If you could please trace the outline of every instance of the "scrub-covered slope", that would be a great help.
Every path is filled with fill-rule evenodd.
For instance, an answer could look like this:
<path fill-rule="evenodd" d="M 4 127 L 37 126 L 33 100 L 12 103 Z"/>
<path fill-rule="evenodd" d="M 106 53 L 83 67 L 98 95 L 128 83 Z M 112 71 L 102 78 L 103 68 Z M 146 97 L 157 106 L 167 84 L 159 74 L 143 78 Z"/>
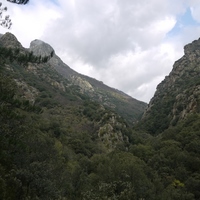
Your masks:
<path fill-rule="evenodd" d="M 145 126 L 148 131 L 153 134 L 157 134 L 168 128 L 170 126 L 176 125 L 178 121 L 182 120 L 192 113 L 200 113 L 200 39 L 185 46 L 184 49 L 185 54 L 182 58 L 175 62 L 172 72 L 157 86 L 157 90 L 153 98 L 152 98 L 144 115 L 143 114 L 142 126 Z"/>

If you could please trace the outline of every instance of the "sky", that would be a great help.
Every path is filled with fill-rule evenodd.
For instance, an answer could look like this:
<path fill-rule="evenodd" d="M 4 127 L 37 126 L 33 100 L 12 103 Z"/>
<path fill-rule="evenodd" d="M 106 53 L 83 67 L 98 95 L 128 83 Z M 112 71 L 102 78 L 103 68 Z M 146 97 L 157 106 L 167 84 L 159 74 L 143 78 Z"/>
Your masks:
<path fill-rule="evenodd" d="M 19 5 L 7 2 L 6 0 L 1 0 L 4 6 L 8 6 L 8 10 L 6 14 L 10 15 L 13 24 L 10 30 L 0 27 L 0 33 L 11 32 L 16 36 L 23 46 L 29 48 L 30 42 L 35 39 L 39 39 L 51 45 L 54 49 L 56 53 L 66 64 L 79 73 L 87 75 L 103 82 L 107 85 L 122 91 L 137 99 L 148 103 L 153 96 L 156 90 L 156 86 L 169 74 L 172 69 L 174 62 L 184 55 L 183 47 L 187 44 L 200 37 L 200 0 L 31 0 L 27 5 Z"/>

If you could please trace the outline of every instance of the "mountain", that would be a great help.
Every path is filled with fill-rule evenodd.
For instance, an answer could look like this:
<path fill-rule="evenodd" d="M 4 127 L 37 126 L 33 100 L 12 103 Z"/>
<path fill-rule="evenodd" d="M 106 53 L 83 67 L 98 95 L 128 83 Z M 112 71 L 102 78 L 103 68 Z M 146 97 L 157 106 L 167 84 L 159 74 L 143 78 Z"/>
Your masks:
<path fill-rule="evenodd" d="M 6 33 L 0 37 L 0 144 L 0 199 L 82 199 L 83 195 L 88 196 L 83 189 L 84 184 L 79 184 L 80 177 L 85 176 L 84 174 L 91 171 L 90 158 L 96 155 L 107 154 L 117 150 L 127 149 L 130 142 L 129 121 L 137 120 L 146 104 L 138 101 L 119 91 L 111 88 L 96 80 L 79 74 L 64 64 L 49 45 L 41 41 L 37 40 L 31 42 L 30 48 L 27 49 L 22 46 L 15 36 L 10 33 Z M 140 108 L 129 114 L 123 113 L 127 116 L 127 120 L 122 117 L 116 108 L 132 110 L 135 106 Z"/>
<path fill-rule="evenodd" d="M 161 196 L 157 195 L 153 198 L 158 199 L 191 199 L 196 200 L 200 199 L 200 192 L 196 189 L 200 187 L 200 172 L 199 168 L 200 164 L 200 134 L 199 130 L 200 124 L 200 39 L 198 39 L 189 44 L 184 47 L 184 55 L 179 60 L 174 63 L 173 68 L 169 75 L 158 85 L 155 93 L 142 117 L 141 121 L 137 125 L 137 131 L 142 130 L 153 137 L 140 144 L 133 146 L 133 154 L 146 161 L 147 165 L 152 167 L 157 173 L 161 180 L 160 184 L 163 184 L 165 189 Z M 166 195 L 167 189 L 171 196 Z M 162 187 L 158 190 L 161 191 Z"/>
<path fill-rule="evenodd" d="M 43 41 L 37 40 L 32 41 L 29 48 L 27 49 L 22 46 L 15 36 L 10 33 L 6 33 L 0 38 L 1 54 L 4 56 L 0 59 L 4 65 L 3 74 L 11 79 L 17 87 L 17 95 L 20 100 L 29 107 L 33 106 L 33 109 L 37 109 L 42 110 L 42 115 L 54 115 L 54 113 L 60 112 L 57 117 L 60 121 L 62 118 L 72 118 L 69 120 L 78 120 L 80 124 L 80 129 L 75 125 L 73 128 L 75 132 L 80 131 L 82 122 L 85 117 L 89 123 L 88 130 L 91 129 L 96 138 L 101 138 L 102 144 L 107 151 L 111 151 L 120 143 L 128 142 L 129 140 L 125 130 L 129 125 L 140 118 L 147 104 L 134 99 L 120 91 L 109 87 L 105 85 L 101 82 L 86 76 L 77 73 L 64 63 L 62 61 L 55 53 L 54 49 L 49 45 Z M 66 114 L 67 110 L 71 110 L 71 113 Z M 59 121 L 57 126 L 61 126 Z M 71 126 L 74 122 L 70 122 Z"/>
<path fill-rule="evenodd" d="M 35 40 L 30 43 L 30 48 L 25 50 L 16 38 L 11 33 L 6 33 L 1 39 L 0 44 L 6 48 L 10 48 L 14 47 L 15 48 L 20 49 L 20 51 L 28 51 L 35 56 L 48 60 L 49 66 L 60 74 L 64 78 L 71 82 L 71 84 L 76 85 L 80 88 L 80 92 L 85 95 L 87 95 L 90 99 L 98 102 L 104 106 L 108 107 L 114 110 L 127 120 L 128 123 L 133 123 L 137 121 L 141 117 L 143 112 L 147 105 L 146 103 L 139 101 L 116 89 L 110 87 L 106 85 L 102 82 L 87 76 L 78 73 L 73 70 L 60 59 L 55 53 L 54 49 L 48 44 L 44 42 L 39 40 Z M 29 65 L 29 72 L 31 69 Z"/>
<path fill-rule="evenodd" d="M 76 72 L 70 68 L 64 63 L 61 60 L 58 56 L 54 55 L 49 61 L 50 65 L 55 68 L 56 71 L 63 76 L 72 82 L 72 84 L 79 86 L 81 90 L 81 94 L 82 93 L 89 96 L 88 97 L 104 105 L 113 109 L 127 120 L 128 123 L 132 123 L 136 121 L 141 117 L 143 112 L 147 105 L 146 103 L 137 100 L 118 90 L 113 88 L 109 87 L 102 82 L 90 77 L 80 74 Z M 34 54 L 38 55 L 37 50 L 35 52 L 32 48 L 32 46 L 30 46 L 30 50 Z M 34 43 L 33 41 L 31 44 Z M 39 49 L 39 44 L 38 47 Z"/>
<path fill-rule="evenodd" d="M 151 100 L 142 118 L 142 122 L 148 131 L 153 134 L 157 134 L 163 131 L 171 126 L 175 126 L 178 122 L 185 119 L 192 113 L 200 113 L 200 80 L 199 76 L 200 72 L 199 64 L 200 48 L 200 39 L 198 39 L 189 44 L 184 47 L 184 53 L 183 57 L 176 61 L 171 72 L 158 86 L 154 96 Z"/>
<path fill-rule="evenodd" d="M 200 200 L 200 137 L 199 130 L 200 124 L 199 101 L 199 40 L 185 46 L 185 55 L 175 63 L 172 71 L 158 87 L 155 94 L 143 115 L 142 120 L 138 120 L 146 104 L 138 101 L 115 89 L 111 88 L 96 80 L 80 74 L 74 71 L 61 61 L 51 46 L 40 40 L 34 40 L 28 49 L 23 47 L 14 35 L 7 33 L 0 36 L 0 200 L 23 200 L 27 199 L 40 200 L 98 200 L 102 199 L 131 200 Z M 142 107 L 135 109 L 135 105 Z"/>

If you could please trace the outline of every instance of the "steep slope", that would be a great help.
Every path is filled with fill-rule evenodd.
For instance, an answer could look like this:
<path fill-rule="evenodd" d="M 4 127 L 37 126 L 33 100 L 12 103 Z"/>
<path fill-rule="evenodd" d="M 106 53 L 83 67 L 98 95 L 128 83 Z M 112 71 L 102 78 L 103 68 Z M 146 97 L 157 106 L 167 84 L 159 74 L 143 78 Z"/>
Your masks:
<path fill-rule="evenodd" d="M 24 49 L 21 44 L 16 38 L 15 36 L 9 33 L 5 33 L 7 34 L 4 34 L 0 36 L 1 40 L 0 39 L 0 44 L 2 47 L 11 48 L 17 48 L 22 50 L 23 49 Z"/>
<path fill-rule="evenodd" d="M 176 125 L 178 121 L 182 120 L 192 113 L 200 113 L 200 39 L 192 42 L 184 47 L 184 55 L 182 58 L 175 62 L 172 72 L 158 85 L 154 96 L 151 100 L 143 116 L 142 123 L 146 130 L 153 134 L 157 134 L 168 128 L 170 126 Z"/>
<path fill-rule="evenodd" d="M 199 131 L 200 123 L 200 114 L 198 114 L 198 102 L 191 111 L 186 109 L 184 118 L 179 114 L 178 123 L 162 132 L 159 136 L 154 136 L 139 130 L 132 130 L 123 119 L 123 118 L 111 109 L 97 102 L 80 87 L 72 83 L 73 78 L 66 79 L 56 70 L 57 66 L 56 61 L 61 63 L 61 69 L 67 68 L 69 74 L 74 73 L 70 68 L 64 67 L 59 58 L 51 59 L 57 56 L 51 47 L 40 41 L 36 41 L 36 45 L 31 47 L 35 53 L 20 46 L 16 38 L 12 35 L 7 34 L 2 36 L 4 40 L 0 42 L 0 178 L 0 200 L 28 199 L 47 200 L 59 200 L 64 199 L 75 200 L 107 199 L 126 200 L 131 199 L 136 200 L 140 199 L 157 200 L 175 200 L 179 199 L 200 200 L 200 135 Z M 170 84 L 172 96 L 175 91 L 182 92 L 190 88 L 191 94 L 195 93 L 191 88 L 196 87 L 197 82 L 193 83 L 192 79 L 189 85 L 183 86 L 183 81 L 179 84 Z M 149 107 L 149 111 L 145 114 L 143 124 L 151 120 L 153 111 Z M 93 93 L 94 87 L 89 86 L 85 80 L 85 84 Z M 152 107 L 158 108 L 159 98 Z M 164 88 L 170 93 L 167 83 Z M 165 103 L 160 99 L 164 108 L 166 108 Z M 178 73 L 175 83 L 180 79 Z M 190 54 L 192 46 L 188 46 Z M 41 47 L 37 54 L 38 45 Z M 158 118 L 160 125 L 162 119 Z M 198 92 L 195 97 L 198 100 Z M 8 38 L 12 39 L 10 44 Z M 194 72 L 195 77 L 199 76 Z"/>
<path fill-rule="evenodd" d="M 52 49 L 42 45 L 46 51 L 41 51 L 38 55 L 30 50 L 22 47 L 13 34 L 7 33 L 0 38 L 0 149 L 0 199 L 4 200 L 27 199 L 51 200 L 68 199 L 84 199 L 107 198 L 107 186 L 112 189 L 111 195 L 115 198 L 117 194 L 119 200 L 128 191 L 126 199 L 129 199 L 133 194 L 140 198 L 144 192 L 139 192 L 143 186 L 152 187 L 145 171 L 145 163 L 126 151 L 130 145 L 129 138 L 131 131 L 124 119 L 111 109 L 98 103 L 89 95 L 82 92 L 82 88 L 72 82 L 73 78 L 69 79 L 65 78 L 56 70 L 57 66 L 51 63 L 61 62 Z M 124 174 L 123 177 L 129 177 L 125 184 L 121 180 L 121 171 L 130 171 L 133 166 L 137 173 Z M 118 163 L 119 157 L 121 165 L 117 170 L 115 167 Z M 122 189 L 115 194 L 116 186 Z M 148 191 L 144 193 L 149 197 Z M 35 48 L 33 44 L 32 50 Z M 109 178 L 111 172 L 112 176 Z"/>
<path fill-rule="evenodd" d="M 60 74 L 65 78 L 71 81 L 75 85 L 79 86 L 83 94 L 87 95 L 91 99 L 100 103 L 103 105 L 113 109 L 127 120 L 128 123 L 132 123 L 138 120 L 141 116 L 145 109 L 147 105 L 146 103 L 137 100 L 120 91 L 113 88 L 107 86 L 102 82 L 87 76 L 77 73 L 64 63 L 62 61 L 55 53 L 52 47 L 46 43 L 39 40 L 35 40 L 31 42 L 29 50 L 31 52 L 36 56 L 49 57 L 48 63 Z"/>
<path fill-rule="evenodd" d="M 2 69 L 3 74 L 15 82 L 17 88 L 16 98 L 20 98 L 24 109 L 31 107 L 39 112 L 42 112 L 41 116 L 50 118 L 45 122 L 50 125 L 56 115 L 56 126 L 60 129 L 70 129 L 74 134 L 73 138 L 76 134 L 75 133 L 83 130 L 92 137 L 102 146 L 102 151 L 112 151 L 119 144 L 125 145 L 123 144 L 129 141 L 126 132 L 127 124 L 124 119 L 112 110 L 105 107 L 97 102 L 86 93 L 81 92 L 83 88 L 76 84 L 73 84 L 71 76 L 74 74 L 78 76 L 76 72 L 66 66 L 66 68 L 69 72 L 69 78 L 65 78 L 61 74 L 57 72 L 61 62 L 61 66 L 65 65 L 55 54 L 53 48 L 41 41 L 37 40 L 31 43 L 30 49 L 23 48 L 15 36 L 7 32 L 0 40 L 1 63 L 3 64 Z M 89 84 L 86 80 L 84 84 Z M 60 130 L 56 134 L 60 135 Z"/>
<path fill-rule="evenodd" d="M 71 85 L 78 86 L 81 93 L 87 96 L 93 101 L 96 101 L 105 106 L 114 110 L 125 119 L 126 119 L 127 123 L 132 124 L 140 119 L 147 105 L 146 103 L 139 101 L 116 89 L 107 86 L 102 82 L 87 76 L 78 73 L 73 70 L 62 61 L 55 53 L 54 49 L 48 44 L 44 42 L 39 40 L 35 40 L 31 42 L 29 49 L 25 49 L 16 38 L 16 37 L 8 32 L 1 37 L 0 41 L 0 45 L 9 49 L 15 49 L 14 55 L 18 55 L 18 60 L 22 59 L 26 59 L 29 63 L 28 70 L 34 72 L 34 65 L 31 64 L 31 62 L 36 63 L 45 62 L 60 75 L 70 82 Z M 12 53 L 11 51 L 7 53 Z M 27 54 L 29 51 L 29 55 Z"/>

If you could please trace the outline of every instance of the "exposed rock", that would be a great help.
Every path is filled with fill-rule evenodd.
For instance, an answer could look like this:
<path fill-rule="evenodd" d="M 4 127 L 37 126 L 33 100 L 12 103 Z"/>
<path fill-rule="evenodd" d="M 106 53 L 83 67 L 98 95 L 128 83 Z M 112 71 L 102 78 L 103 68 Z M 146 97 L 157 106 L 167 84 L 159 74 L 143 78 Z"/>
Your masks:
<path fill-rule="evenodd" d="M 165 129 L 171 125 L 175 125 L 179 121 L 186 118 L 190 113 L 200 112 L 200 80 L 199 76 L 200 72 L 200 39 L 185 46 L 184 49 L 185 54 L 180 60 L 176 61 L 171 72 L 158 86 L 154 96 L 151 100 L 143 116 L 143 124 L 148 126 L 149 130 L 154 130 L 156 133 L 156 130 L 161 131 Z"/>
<path fill-rule="evenodd" d="M 6 33 L 0 37 L 0 46 L 2 46 L 8 48 L 12 48 L 16 49 L 16 48 L 20 49 L 24 49 L 21 44 L 14 35 L 8 32 Z"/>
<path fill-rule="evenodd" d="M 47 81 L 45 82 L 47 82 L 51 85 L 57 89 L 58 89 L 64 92 L 66 91 L 65 87 L 63 83 L 63 82 L 56 81 L 53 77 L 52 79 L 48 73 L 44 73 L 40 74 L 42 73 L 38 71 L 40 71 L 40 67 L 36 64 L 28 63 L 28 65 L 26 69 L 28 71 L 36 75 L 41 77 Z M 44 71 L 44 68 L 43 69 Z"/>
<path fill-rule="evenodd" d="M 53 56 L 55 53 L 53 48 L 48 44 L 40 40 L 37 39 L 33 41 L 30 44 L 30 46 L 29 51 L 34 53 L 32 54 L 36 56 L 47 57 L 53 57 Z"/>
<path fill-rule="evenodd" d="M 15 81 L 17 85 L 21 90 L 22 94 L 22 98 L 26 99 L 27 100 L 32 104 L 36 103 L 35 102 L 35 100 L 39 93 L 39 91 L 35 88 L 27 84 L 26 82 L 15 79 Z"/>
<path fill-rule="evenodd" d="M 103 125 L 101 125 L 98 131 L 98 136 L 103 144 L 105 148 L 107 151 L 111 151 L 115 149 L 117 145 L 124 144 L 129 141 L 128 137 L 122 133 L 123 128 L 127 127 L 125 125 L 125 124 L 119 122 L 115 114 L 113 114 L 110 116 L 107 115 L 109 114 L 105 114 L 104 117 L 103 117 L 101 122 L 98 122 Z M 106 117 L 106 125 L 102 121 L 104 121 Z M 109 116 L 109 119 L 107 119 L 108 118 Z"/>
<path fill-rule="evenodd" d="M 186 45 L 185 45 L 184 49 L 184 53 L 185 55 L 190 57 L 192 55 L 200 55 L 200 39 L 194 41 L 193 42 Z M 193 54 L 194 53 L 196 54 Z"/>
<path fill-rule="evenodd" d="M 93 101 L 96 101 L 105 106 L 109 107 L 117 112 L 126 119 L 128 123 L 132 123 L 137 121 L 141 116 L 145 109 L 147 105 L 146 103 L 139 101 L 120 91 L 116 89 L 110 87 L 106 85 L 101 81 L 95 79 L 78 73 L 72 69 L 59 58 L 55 53 L 53 48 L 48 44 L 40 40 L 35 40 L 31 42 L 29 50 L 24 48 L 17 40 L 15 36 L 10 33 L 5 33 L 0 39 L 0 45 L 13 48 L 23 48 L 23 53 L 21 50 L 19 55 L 26 54 L 25 59 L 32 54 L 29 53 L 32 52 L 34 56 L 37 56 L 41 63 L 32 63 L 30 62 L 26 63 L 26 68 L 27 72 L 34 73 L 39 78 L 46 79 L 46 81 L 55 87 L 65 92 L 65 87 L 72 85 L 78 85 L 80 88 L 82 93 L 88 97 Z M 64 84 L 56 80 L 53 74 L 57 73 L 62 76 L 69 84 Z M 52 71 L 54 68 L 54 72 L 49 76 L 48 70 L 44 69 L 45 67 Z M 46 59 L 40 59 L 40 57 L 44 58 Z M 43 63 L 46 62 L 46 64 Z"/>
<path fill-rule="evenodd" d="M 93 100 L 97 101 L 102 104 L 116 110 L 122 116 L 130 123 L 133 123 L 137 121 L 141 116 L 147 106 L 147 104 L 143 102 L 139 101 L 120 91 L 110 87 L 106 85 L 101 81 L 99 81 L 95 79 L 78 73 L 72 69 L 67 65 L 56 55 L 54 55 L 48 62 L 55 70 L 65 78 L 72 82 L 74 84 L 79 86 L 81 90 L 82 93 L 87 95 L 88 96 Z"/>
<path fill-rule="evenodd" d="M 82 93 L 89 92 L 94 92 L 94 89 L 90 83 L 84 79 L 80 77 L 76 76 L 72 76 L 71 79 L 72 77 L 72 81 L 74 85 L 77 85 L 81 88 L 82 92 Z"/>
<path fill-rule="evenodd" d="M 50 82 L 53 87 L 54 85 L 54 87 L 59 89 L 60 90 L 64 92 L 66 91 L 65 86 L 64 87 L 63 83 L 60 83 L 56 81 L 51 80 L 51 82 Z"/>

